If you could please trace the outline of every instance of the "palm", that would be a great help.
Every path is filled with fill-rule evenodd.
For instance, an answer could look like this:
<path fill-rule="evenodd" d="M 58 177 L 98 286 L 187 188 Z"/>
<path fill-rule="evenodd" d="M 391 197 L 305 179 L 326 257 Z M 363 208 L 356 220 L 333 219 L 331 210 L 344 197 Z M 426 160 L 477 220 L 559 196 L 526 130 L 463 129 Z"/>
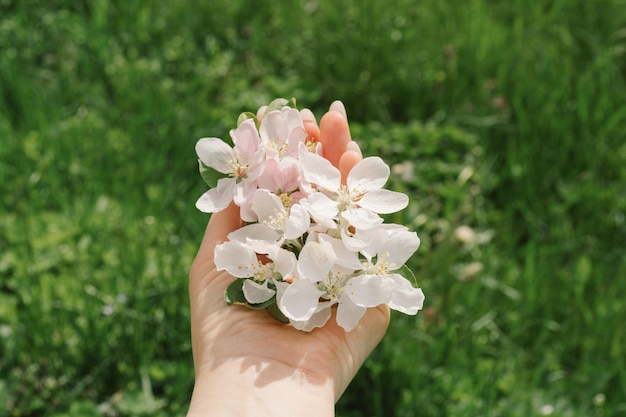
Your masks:
<path fill-rule="evenodd" d="M 313 383 L 322 382 L 330 378 L 335 381 L 335 399 L 339 397 L 360 366 L 382 337 L 386 330 L 389 318 L 389 310 L 386 306 L 370 309 L 355 329 L 347 333 L 331 319 L 324 327 L 309 333 L 298 331 L 289 325 L 280 323 L 264 311 L 251 311 L 243 307 L 226 305 L 223 297 L 224 291 L 233 279 L 227 272 L 217 272 L 213 260 L 213 251 L 216 245 L 226 240 L 227 234 L 241 226 L 237 207 L 231 206 L 222 212 L 213 215 L 190 274 L 190 289 L 194 359 L 197 374 L 202 374 L 223 363 L 236 360 L 246 367 L 253 367 L 259 371 L 256 383 L 264 384 L 296 374 L 303 375 Z M 322 120 L 321 133 L 325 154 L 337 165 L 344 175 L 360 159 L 360 155 L 347 152 L 341 156 L 349 136 L 347 121 L 331 114 L 331 123 L 326 123 Z"/>

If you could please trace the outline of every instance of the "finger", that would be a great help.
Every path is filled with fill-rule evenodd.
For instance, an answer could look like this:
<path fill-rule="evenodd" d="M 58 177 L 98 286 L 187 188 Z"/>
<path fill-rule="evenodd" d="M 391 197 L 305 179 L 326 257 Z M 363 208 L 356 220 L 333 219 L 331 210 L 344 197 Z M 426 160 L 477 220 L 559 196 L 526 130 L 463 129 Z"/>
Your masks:
<path fill-rule="evenodd" d="M 304 127 L 307 134 L 307 141 L 309 141 L 313 143 L 315 143 L 319 142 L 320 138 L 320 129 L 315 121 L 305 120 L 304 121 Z"/>
<path fill-rule="evenodd" d="M 342 184 L 346 184 L 347 177 L 352 168 L 362 159 L 361 153 L 354 150 L 346 150 L 340 158 L 338 167 L 341 174 L 341 178 Z"/>
<path fill-rule="evenodd" d="M 348 122 L 346 117 L 341 113 L 337 111 L 331 110 L 324 115 L 320 122 L 320 140 L 322 143 L 322 150 L 323 156 L 327 159 L 337 168 L 341 156 L 346 150 L 346 146 L 351 140 Z"/>
<path fill-rule="evenodd" d="M 192 280 L 197 277 L 199 279 L 203 276 L 213 263 L 215 245 L 216 246 L 226 241 L 229 233 L 239 228 L 243 225 L 239 212 L 239 208 L 232 202 L 227 208 L 220 212 L 212 214 L 207 226 L 204 236 L 193 264 L 190 279 Z"/>
<path fill-rule="evenodd" d="M 344 105 L 340 100 L 336 100 L 330 105 L 329 110 L 331 111 L 335 111 L 341 113 L 346 119 L 347 121 L 347 115 L 346 110 Z"/>

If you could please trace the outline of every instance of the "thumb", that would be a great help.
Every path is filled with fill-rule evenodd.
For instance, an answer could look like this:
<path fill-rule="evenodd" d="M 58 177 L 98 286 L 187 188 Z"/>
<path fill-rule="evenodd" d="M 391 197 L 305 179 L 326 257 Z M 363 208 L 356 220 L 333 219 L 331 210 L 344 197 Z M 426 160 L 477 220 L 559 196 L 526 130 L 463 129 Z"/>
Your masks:
<path fill-rule="evenodd" d="M 222 211 L 212 214 L 207 226 L 204 236 L 195 259 L 191 268 L 190 280 L 201 279 L 213 266 L 214 250 L 216 246 L 226 241 L 228 234 L 238 229 L 243 225 L 239 211 L 239 207 L 232 203 Z"/>

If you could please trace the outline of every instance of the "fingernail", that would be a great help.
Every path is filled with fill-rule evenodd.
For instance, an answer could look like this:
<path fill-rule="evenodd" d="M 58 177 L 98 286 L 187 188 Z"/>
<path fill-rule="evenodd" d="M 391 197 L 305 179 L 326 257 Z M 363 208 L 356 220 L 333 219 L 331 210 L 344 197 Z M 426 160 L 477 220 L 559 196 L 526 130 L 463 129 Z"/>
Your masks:
<path fill-rule="evenodd" d="M 344 104 L 339 100 L 335 100 L 331 105 L 330 104 L 329 111 L 334 111 L 338 112 L 344 116 L 347 120 L 347 115 Z"/>
<path fill-rule="evenodd" d="M 301 117 L 303 121 L 312 121 L 316 123 L 316 119 L 313 113 L 309 109 L 305 108 L 300 111 Z"/>
<path fill-rule="evenodd" d="M 348 150 L 357 152 L 358 154 L 362 156 L 362 153 L 359 146 L 357 142 L 353 141 L 351 141 L 347 143 L 346 147 L 346 151 L 348 151 Z"/>

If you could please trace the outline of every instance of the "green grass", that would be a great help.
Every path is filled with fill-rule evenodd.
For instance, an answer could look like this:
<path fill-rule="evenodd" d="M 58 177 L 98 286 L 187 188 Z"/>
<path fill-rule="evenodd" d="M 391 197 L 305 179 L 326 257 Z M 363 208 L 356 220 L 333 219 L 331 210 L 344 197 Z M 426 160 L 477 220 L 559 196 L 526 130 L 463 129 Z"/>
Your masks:
<path fill-rule="evenodd" d="M 193 206 L 203 189 L 192 147 L 203 136 L 226 136 L 240 111 L 254 109 L 278 96 L 293 97 L 319 115 L 333 99 L 343 99 L 364 153 L 381 155 L 395 167 L 391 187 L 411 194 L 410 208 L 392 219 L 416 230 L 424 242 L 412 262 L 427 298 L 425 310 L 416 317 L 394 315 L 390 331 L 336 407 L 339 416 L 621 416 L 626 414 L 626 280 L 626 1 L 620 0 L 487 1 L 396 1 L 301 1 L 286 3 L 268 1 L 146 2 L 0 0 L 0 405 L 0 416 L 184 416 L 193 381 L 186 274 L 208 219 Z M 477 240 L 459 241 L 458 227 L 471 226 Z"/>

